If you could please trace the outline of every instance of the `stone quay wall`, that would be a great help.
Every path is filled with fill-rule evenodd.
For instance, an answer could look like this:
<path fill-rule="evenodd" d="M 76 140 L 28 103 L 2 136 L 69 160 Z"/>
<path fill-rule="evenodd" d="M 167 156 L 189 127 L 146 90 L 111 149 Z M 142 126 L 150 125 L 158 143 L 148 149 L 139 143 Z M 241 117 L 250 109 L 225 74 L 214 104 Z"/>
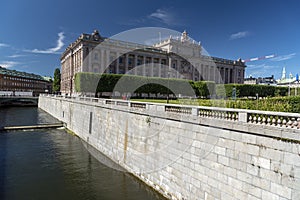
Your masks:
<path fill-rule="evenodd" d="M 130 173 L 169 199 L 252 199 L 273 199 L 277 200 L 300 199 L 300 115 L 293 113 L 284 113 L 205 107 L 165 104 L 145 103 L 119 100 L 78 97 L 67 97 L 49 96 L 40 96 L 39 107 L 63 122 L 68 129 Z"/>

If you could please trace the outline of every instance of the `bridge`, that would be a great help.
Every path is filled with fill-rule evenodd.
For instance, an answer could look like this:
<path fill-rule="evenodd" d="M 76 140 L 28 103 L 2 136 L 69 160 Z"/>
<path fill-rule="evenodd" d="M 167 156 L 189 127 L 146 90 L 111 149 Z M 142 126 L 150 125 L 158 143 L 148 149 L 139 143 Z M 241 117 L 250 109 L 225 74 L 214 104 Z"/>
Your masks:
<path fill-rule="evenodd" d="M 72 131 L 88 144 L 94 147 L 124 169 L 169 199 L 299 199 L 300 193 L 300 114 L 296 113 L 270 112 L 264 111 L 195 106 L 135 102 L 120 100 L 78 97 L 40 96 L 38 106 L 64 123 L 68 129 Z"/>
<path fill-rule="evenodd" d="M 37 106 L 38 104 L 38 97 L 34 97 L 30 96 L 29 97 L 25 96 L 0 96 L 0 106 Z"/>

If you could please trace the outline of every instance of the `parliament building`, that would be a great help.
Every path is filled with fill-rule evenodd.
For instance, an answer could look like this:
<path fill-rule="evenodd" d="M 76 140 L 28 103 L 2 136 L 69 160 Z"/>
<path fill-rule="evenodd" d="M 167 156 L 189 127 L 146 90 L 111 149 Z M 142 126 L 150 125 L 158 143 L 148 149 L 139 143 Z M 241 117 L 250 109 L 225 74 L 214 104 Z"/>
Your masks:
<path fill-rule="evenodd" d="M 96 29 L 92 34 L 81 34 L 77 40 L 69 45 L 61 57 L 61 92 L 64 94 L 75 94 L 74 78 L 76 73 L 81 72 L 107 73 L 112 74 L 128 74 L 152 77 L 175 78 L 187 79 L 197 81 L 203 80 L 206 81 L 213 81 L 217 83 L 244 83 L 245 64 L 241 59 L 235 60 L 231 60 L 203 55 L 201 44 L 190 39 L 185 30 L 180 37 L 175 37 L 171 36 L 167 39 L 153 45 L 145 45 L 107 38 L 101 36 Z"/>

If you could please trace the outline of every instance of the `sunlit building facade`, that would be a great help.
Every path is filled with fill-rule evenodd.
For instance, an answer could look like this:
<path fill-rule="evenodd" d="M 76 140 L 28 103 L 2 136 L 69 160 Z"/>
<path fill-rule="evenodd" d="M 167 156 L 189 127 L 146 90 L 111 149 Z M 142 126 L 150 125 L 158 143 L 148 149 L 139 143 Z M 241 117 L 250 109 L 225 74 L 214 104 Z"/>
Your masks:
<path fill-rule="evenodd" d="M 22 72 L 15 70 L 11 70 L 0 66 L 0 91 L 11 91 L 12 93 L 17 92 L 32 92 L 33 95 L 37 95 L 41 93 L 46 93 L 51 92 L 52 88 L 52 82 L 51 82 L 43 77 L 42 76 L 31 73 Z"/>
<path fill-rule="evenodd" d="M 202 54 L 202 45 L 190 39 L 186 31 L 182 33 L 181 37 L 171 37 L 152 46 L 133 43 L 102 37 L 97 30 L 90 34 L 82 34 L 76 41 L 69 45 L 61 57 L 61 92 L 71 94 L 75 92 L 74 78 L 76 73 L 81 72 L 107 73 L 112 74 L 131 74 L 152 77 L 175 78 L 182 78 L 197 81 L 202 80 L 213 81 L 217 83 L 244 83 L 245 63 L 240 59 L 235 61 L 231 60 L 207 56 Z"/>

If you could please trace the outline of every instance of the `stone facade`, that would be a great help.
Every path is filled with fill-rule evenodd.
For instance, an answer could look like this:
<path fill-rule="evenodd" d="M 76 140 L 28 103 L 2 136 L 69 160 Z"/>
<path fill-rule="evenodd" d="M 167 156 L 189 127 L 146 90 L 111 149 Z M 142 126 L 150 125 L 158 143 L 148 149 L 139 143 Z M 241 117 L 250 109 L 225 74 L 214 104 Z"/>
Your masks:
<path fill-rule="evenodd" d="M 13 70 L 8 69 L 0 66 L 0 91 L 11 91 L 13 95 L 14 94 L 21 94 L 22 92 L 26 93 L 27 92 L 31 92 L 32 95 L 38 95 L 41 93 L 51 93 L 52 91 L 52 81 L 47 80 L 46 78 L 36 74 L 29 73 Z"/>
<path fill-rule="evenodd" d="M 247 114 L 251 115 L 251 111 L 243 110 L 199 107 L 131 102 L 119 100 L 84 98 L 62 98 L 41 96 L 39 100 L 39 107 L 65 123 L 68 129 L 72 130 L 83 140 L 119 165 L 156 190 L 170 199 L 188 199 L 215 200 L 220 199 L 224 200 L 231 199 L 236 200 L 247 199 L 256 200 L 263 199 L 292 200 L 299 199 L 300 193 L 300 136 L 299 123 L 293 122 L 274 125 L 269 122 L 247 120 Z M 300 119 L 300 114 L 267 112 L 264 114 L 269 115 Z M 229 115 L 220 115 L 215 113 L 226 113 Z M 157 153 L 151 158 L 151 153 Z"/>
<path fill-rule="evenodd" d="M 61 57 L 61 92 L 71 94 L 75 92 L 74 85 L 74 77 L 77 72 L 90 72 L 101 73 L 124 74 L 130 74 L 155 77 L 174 78 L 183 78 L 196 81 L 203 80 L 215 81 L 217 83 L 243 83 L 244 79 L 245 63 L 240 60 L 236 61 L 202 55 L 202 47 L 200 43 L 196 43 L 189 38 L 186 32 L 183 32 L 181 38 L 170 38 L 150 46 L 127 42 L 106 38 L 101 36 L 97 30 L 90 34 L 82 34 L 74 43 L 70 44 Z"/>

